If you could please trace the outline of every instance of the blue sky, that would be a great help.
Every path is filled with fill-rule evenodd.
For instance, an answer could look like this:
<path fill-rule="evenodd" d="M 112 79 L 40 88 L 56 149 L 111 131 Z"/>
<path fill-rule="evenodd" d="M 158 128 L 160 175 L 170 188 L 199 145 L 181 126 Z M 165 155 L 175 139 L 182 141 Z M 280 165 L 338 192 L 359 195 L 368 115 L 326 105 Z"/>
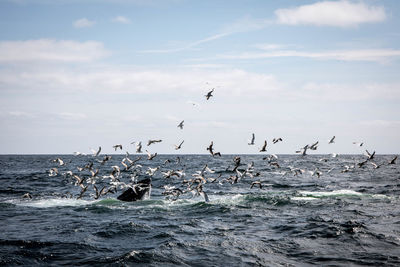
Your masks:
<path fill-rule="evenodd" d="M 104 153 L 112 153 L 112 145 L 119 143 L 124 144 L 124 151 L 134 152 L 133 140 L 145 142 L 149 139 L 163 139 L 163 142 L 147 148 L 152 152 L 167 153 L 208 153 L 205 149 L 212 140 L 216 150 L 226 154 L 256 153 L 266 139 L 269 143 L 268 153 L 292 153 L 307 144 L 320 140 L 319 153 L 362 153 L 365 148 L 380 153 L 400 153 L 400 118 L 400 80 L 399 76 L 400 42 L 399 22 L 400 6 L 398 1 L 365 0 L 361 1 L 260 1 L 120 0 L 57 1 L 43 0 L 2 0 L 0 6 L 0 153 L 71 153 L 75 151 L 90 153 L 90 149 L 102 146 Z M 215 88 L 214 97 L 207 101 L 204 96 L 210 88 Z M 257 145 L 248 147 L 247 143 L 254 131 Z M 186 140 L 180 151 L 174 151 L 174 144 L 179 144 L 182 140 Z M 282 137 L 284 142 L 272 145 L 274 137 Z M 186 120 L 183 131 L 176 127 L 181 120 Z M 336 135 L 336 143 L 328 145 L 328 139 Z M 364 147 L 356 147 L 352 142 L 365 142 Z"/>

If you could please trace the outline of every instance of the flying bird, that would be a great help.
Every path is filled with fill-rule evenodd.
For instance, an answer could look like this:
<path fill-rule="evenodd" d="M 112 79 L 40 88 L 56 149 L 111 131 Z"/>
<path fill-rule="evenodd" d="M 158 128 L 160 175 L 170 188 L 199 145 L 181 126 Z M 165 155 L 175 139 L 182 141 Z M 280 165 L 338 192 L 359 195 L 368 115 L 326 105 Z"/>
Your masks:
<path fill-rule="evenodd" d="M 150 146 L 152 144 L 162 142 L 161 138 L 160 140 L 148 140 L 147 146 Z"/>
<path fill-rule="evenodd" d="M 151 160 L 158 155 L 156 154 L 158 153 L 152 154 L 148 151 L 146 150 L 148 156 L 148 160 Z"/>
<path fill-rule="evenodd" d="M 184 142 L 184 139 L 179 145 L 175 145 L 175 150 L 177 150 L 181 149 L 181 147 Z"/>
<path fill-rule="evenodd" d="M 100 145 L 97 151 L 96 151 L 92 149 L 93 155 L 95 157 L 96 157 L 100 154 L 101 150 L 101 146 Z"/>
<path fill-rule="evenodd" d="M 117 144 L 112 147 L 115 149 L 115 152 L 118 148 L 122 150 L 122 145 L 121 144 Z"/>
<path fill-rule="evenodd" d="M 264 144 L 260 150 L 259 152 L 266 152 L 267 143 L 267 139 L 266 141 L 265 139 Z"/>
<path fill-rule="evenodd" d="M 184 124 L 184 120 L 183 120 L 178 124 L 177 128 L 178 127 L 181 129 L 183 129 Z"/>
<path fill-rule="evenodd" d="M 391 164 L 395 164 L 398 157 L 397 155 L 388 163 Z"/>
<path fill-rule="evenodd" d="M 335 136 L 334 136 L 329 140 L 328 144 L 330 144 L 334 143 Z"/>
<path fill-rule="evenodd" d="M 280 141 L 282 141 L 282 138 L 278 137 L 280 138 L 274 138 L 273 140 L 273 144 L 275 144 Z"/>
<path fill-rule="evenodd" d="M 141 141 L 139 141 L 136 145 L 136 153 L 142 153 L 142 149 L 141 151 L 142 147 Z"/>
<path fill-rule="evenodd" d="M 249 144 L 248 142 L 248 145 L 254 145 L 255 143 L 254 144 L 255 140 L 255 135 L 256 134 L 252 133 L 252 138 Z"/>
<path fill-rule="evenodd" d="M 375 151 L 371 154 L 367 149 L 365 155 L 367 156 L 369 160 L 372 160 L 373 159 L 375 155 Z"/>
<path fill-rule="evenodd" d="M 361 147 L 361 145 L 362 147 L 364 143 L 362 142 L 353 142 L 353 144 L 354 144 Z"/>
<path fill-rule="evenodd" d="M 210 97 L 214 96 L 211 94 L 214 92 L 214 88 L 213 87 L 211 91 L 209 91 L 205 96 L 207 101 L 208 99 L 209 101 Z"/>

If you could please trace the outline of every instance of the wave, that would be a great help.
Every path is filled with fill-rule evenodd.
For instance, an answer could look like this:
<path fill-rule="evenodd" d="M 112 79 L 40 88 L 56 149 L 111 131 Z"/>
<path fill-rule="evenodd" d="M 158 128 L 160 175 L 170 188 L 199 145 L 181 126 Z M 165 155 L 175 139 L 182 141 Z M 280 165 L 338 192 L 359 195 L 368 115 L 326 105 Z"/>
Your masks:
<path fill-rule="evenodd" d="M 326 198 L 348 197 L 355 197 L 359 198 L 363 197 L 378 198 L 389 198 L 391 197 L 385 195 L 379 194 L 367 194 L 358 192 L 353 190 L 345 189 L 340 189 L 342 190 L 326 191 L 298 191 L 297 196 L 290 198 L 293 200 L 312 200 Z"/>

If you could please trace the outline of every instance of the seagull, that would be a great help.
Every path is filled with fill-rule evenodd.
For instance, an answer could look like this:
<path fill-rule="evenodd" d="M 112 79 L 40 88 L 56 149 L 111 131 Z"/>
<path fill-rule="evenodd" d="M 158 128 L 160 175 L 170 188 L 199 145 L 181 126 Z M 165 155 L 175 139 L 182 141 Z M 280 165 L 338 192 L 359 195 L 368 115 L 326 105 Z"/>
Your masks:
<path fill-rule="evenodd" d="M 262 189 L 262 185 L 260 181 L 256 181 L 252 182 L 252 183 L 250 187 L 251 190 L 255 185 L 258 185 L 260 189 Z"/>
<path fill-rule="evenodd" d="M 90 150 L 93 152 L 93 157 L 97 157 L 100 153 L 101 151 L 101 147 L 100 145 L 97 151 L 96 151 L 93 149 Z"/>
<path fill-rule="evenodd" d="M 155 172 L 161 168 L 159 167 L 154 168 L 148 167 L 148 171 L 147 169 L 146 174 L 148 174 L 150 176 L 154 176 Z"/>
<path fill-rule="evenodd" d="M 177 150 L 181 149 L 181 147 L 184 142 L 184 139 L 179 145 L 175 145 L 175 150 Z"/>
<path fill-rule="evenodd" d="M 136 146 L 136 153 L 142 153 L 142 149 L 141 151 L 142 147 L 141 141 L 139 141 Z"/>
<path fill-rule="evenodd" d="M 273 144 L 275 144 L 280 141 L 282 141 L 282 138 L 278 137 L 280 138 L 274 138 L 273 140 Z"/>
<path fill-rule="evenodd" d="M 317 150 L 318 145 L 319 141 L 316 142 L 307 148 L 309 148 L 311 150 Z"/>
<path fill-rule="evenodd" d="M 367 149 L 365 155 L 367 156 L 369 160 L 372 160 L 373 159 L 375 155 L 375 151 L 371 154 Z"/>
<path fill-rule="evenodd" d="M 58 169 L 56 168 L 51 168 L 49 171 L 49 175 L 50 177 L 55 176 L 59 175 L 58 174 Z"/>
<path fill-rule="evenodd" d="M 64 161 L 60 158 L 56 158 L 58 159 L 53 160 L 53 162 L 56 162 L 60 165 L 58 166 L 62 166 L 65 165 Z"/>
<path fill-rule="evenodd" d="M 115 149 L 115 152 L 119 147 L 122 151 L 122 145 L 121 144 L 117 144 L 112 147 Z"/>
<path fill-rule="evenodd" d="M 304 156 L 308 154 L 306 153 L 309 148 L 309 145 L 307 145 L 305 146 L 299 150 L 295 152 L 297 153 L 301 153 L 303 157 Z"/>
<path fill-rule="evenodd" d="M 147 146 L 150 146 L 152 144 L 162 142 L 161 138 L 160 140 L 148 140 Z"/>
<path fill-rule="evenodd" d="M 99 191 L 97 187 L 95 186 L 97 185 L 93 185 L 93 186 L 95 190 L 95 194 L 96 194 L 94 198 L 94 199 L 98 199 L 100 196 L 105 194 L 104 191 L 106 188 L 106 186 L 102 186 L 104 187 Z"/>
<path fill-rule="evenodd" d="M 330 144 L 334 143 L 335 136 L 334 136 L 329 140 L 328 144 Z"/>
<path fill-rule="evenodd" d="M 376 163 L 372 162 L 370 162 L 371 166 L 372 164 L 375 170 L 376 169 L 381 168 L 379 167 L 383 165 L 384 164 L 377 165 Z"/>
<path fill-rule="evenodd" d="M 266 152 L 267 143 L 267 139 L 266 141 L 265 139 L 264 144 L 260 150 L 259 152 Z"/>
<path fill-rule="evenodd" d="M 250 143 L 247 144 L 249 145 L 254 145 L 255 138 L 255 134 L 253 132 L 252 134 L 252 138 L 250 142 Z"/>
<path fill-rule="evenodd" d="M 387 164 L 395 164 L 398 157 L 397 155 Z"/>
<path fill-rule="evenodd" d="M 208 145 L 210 146 L 205 149 L 208 150 L 213 157 L 216 156 L 220 156 L 221 158 L 221 153 L 219 152 L 214 152 L 213 149 L 213 141 L 212 140 L 210 145 Z"/>
<path fill-rule="evenodd" d="M 362 142 L 353 142 L 353 144 L 354 144 L 361 147 L 361 145 L 362 147 L 364 143 Z"/>
<path fill-rule="evenodd" d="M 158 153 L 152 154 L 146 150 L 148 156 L 148 160 L 151 160 L 158 155 L 156 154 Z"/>
<path fill-rule="evenodd" d="M 30 193 L 26 193 L 21 197 L 23 198 L 32 199 L 32 195 Z"/>
<path fill-rule="evenodd" d="M 357 163 L 357 165 L 360 169 L 361 168 L 368 162 L 368 159 L 362 162 Z"/>
<path fill-rule="evenodd" d="M 183 129 L 184 124 L 184 120 L 183 120 L 178 124 L 177 128 L 178 127 L 181 129 Z"/>
<path fill-rule="evenodd" d="M 208 92 L 205 96 L 208 101 L 209 99 L 209 98 L 213 96 L 212 93 L 213 93 L 215 88 L 212 88 L 212 90 Z"/>

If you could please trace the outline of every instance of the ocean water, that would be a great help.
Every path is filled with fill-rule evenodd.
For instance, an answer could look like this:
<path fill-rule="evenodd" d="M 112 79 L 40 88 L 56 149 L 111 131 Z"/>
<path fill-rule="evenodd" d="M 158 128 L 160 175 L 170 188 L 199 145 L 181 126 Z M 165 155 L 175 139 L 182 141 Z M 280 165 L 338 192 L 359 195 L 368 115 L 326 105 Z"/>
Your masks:
<path fill-rule="evenodd" d="M 181 160 L 178 164 L 174 155 L 160 155 L 149 162 L 143 155 L 136 170 L 139 179 L 147 177 L 145 173 L 148 167 L 162 166 L 152 179 L 151 199 L 135 202 L 122 202 L 115 199 L 123 190 L 94 199 L 92 187 L 79 199 L 80 188 L 74 185 L 74 179 L 62 174 L 69 170 L 82 176 L 91 175 L 87 170 L 80 172 L 76 169 L 92 161 L 101 175 L 109 175 L 113 165 L 120 165 L 124 155 L 113 155 L 110 161 L 101 166 L 92 156 L 53 155 L 1 155 L 0 163 L 0 265 L 38 265 L 177 266 L 352 266 L 371 265 L 400 266 L 400 164 L 387 164 L 393 155 L 377 155 L 373 161 L 383 165 L 376 169 L 369 162 L 362 168 L 355 167 L 346 172 L 341 171 L 367 158 L 362 155 L 344 155 L 336 158 L 320 155 L 278 155 L 279 168 L 262 159 L 264 155 L 241 155 L 240 171 L 244 171 L 249 163 L 254 162 L 253 173 L 260 173 L 257 177 L 244 176 L 234 185 L 223 180 L 237 173 L 232 172 L 234 155 L 224 155 L 220 158 L 214 158 L 208 155 L 180 155 Z M 210 201 L 189 192 L 182 195 L 176 200 L 169 200 L 163 194 L 165 185 L 186 189 L 182 181 L 191 179 L 194 173 L 202 169 L 206 163 L 215 173 L 206 173 L 207 178 L 218 178 L 217 182 L 203 184 L 203 189 L 207 194 Z M 164 178 L 160 171 L 184 169 L 185 177 Z M 133 171 L 121 172 L 120 180 L 129 180 Z M 305 169 L 305 173 L 294 175 L 289 167 Z M 57 167 L 60 174 L 49 177 L 49 169 Z M 319 178 L 309 172 L 317 168 L 323 173 Z M 51 160 L 61 157 L 66 164 L 61 166 Z M 99 188 L 109 180 L 99 178 L 97 182 Z M 263 186 L 250 188 L 253 181 L 260 181 Z M 27 191 L 32 195 L 33 199 L 21 198 Z M 171 159 L 171 163 L 163 164 L 166 159 Z M 131 155 L 134 160 L 138 155 Z"/>

